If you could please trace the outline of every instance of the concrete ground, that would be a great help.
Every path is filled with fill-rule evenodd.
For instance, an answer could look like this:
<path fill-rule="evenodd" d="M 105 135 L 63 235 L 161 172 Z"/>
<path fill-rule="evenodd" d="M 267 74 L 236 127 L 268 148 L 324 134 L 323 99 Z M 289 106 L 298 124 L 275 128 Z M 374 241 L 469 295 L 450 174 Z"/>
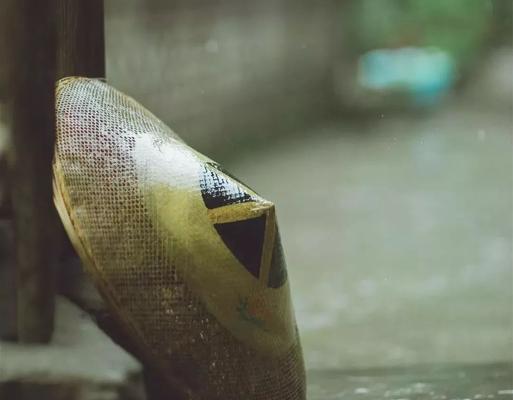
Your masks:
<path fill-rule="evenodd" d="M 510 70 L 491 97 L 490 87 L 476 81 L 461 97 L 449 99 L 437 109 L 423 115 L 395 116 L 380 113 L 363 125 L 352 125 L 342 122 L 320 128 L 233 160 L 227 166 L 231 172 L 276 203 L 310 381 L 310 399 L 361 398 L 438 398 L 478 397 L 483 395 L 512 397 L 513 377 L 511 366 L 513 355 L 512 184 L 512 91 Z M 416 393 L 412 384 L 431 380 L 432 391 Z M 405 366 L 431 366 L 410 374 Z M 350 375 L 339 371 L 360 370 L 352 385 Z M 459 381 L 449 377 L 458 375 L 474 377 Z"/>
<path fill-rule="evenodd" d="M 483 365 L 437 365 L 401 368 L 392 368 L 346 371 L 342 372 L 338 370 L 324 371 L 310 371 L 309 378 L 309 400 L 376 400 L 380 399 L 411 400 L 445 400 L 486 399 L 507 400 L 513 397 L 512 381 L 513 371 L 511 364 L 485 364 Z"/>
<path fill-rule="evenodd" d="M 0 400 L 139 400 L 144 398 L 141 374 L 139 363 L 122 350 L 100 331 L 87 315 L 66 300 L 59 297 L 57 301 L 57 316 L 55 334 L 51 345 L 23 345 L 12 343 L 0 342 Z"/>
<path fill-rule="evenodd" d="M 408 119 L 379 115 L 364 128 L 337 125 L 310 132 L 308 136 L 268 148 L 257 154 L 249 155 L 230 166 L 231 171 L 276 203 L 288 262 L 297 314 L 309 368 L 344 368 L 385 367 L 426 363 L 467 362 L 494 362 L 511 360 L 513 343 L 512 322 L 512 198 L 511 115 L 453 104 L 424 117 Z"/>

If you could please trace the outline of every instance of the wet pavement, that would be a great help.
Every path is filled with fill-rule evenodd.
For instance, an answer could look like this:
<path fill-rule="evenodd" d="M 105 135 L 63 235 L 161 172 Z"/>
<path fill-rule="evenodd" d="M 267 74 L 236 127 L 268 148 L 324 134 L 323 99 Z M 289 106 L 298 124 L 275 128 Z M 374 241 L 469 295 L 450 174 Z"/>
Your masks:
<path fill-rule="evenodd" d="M 471 400 L 486 399 L 507 400 L 513 398 L 513 389 L 512 380 L 513 370 L 511 364 L 488 364 L 484 365 L 463 366 L 459 365 L 439 366 L 429 366 L 410 368 L 396 368 L 346 372 L 342 374 L 337 370 L 325 371 L 317 371 L 310 374 L 309 395 L 309 400 L 335 400 L 339 399 L 360 400 L 388 399 L 417 400 Z"/>
<path fill-rule="evenodd" d="M 360 398 L 445 398 L 479 398 L 479 394 L 511 398 L 511 392 L 497 393 L 513 389 L 511 363 L 513 355 L 512 234 L 512 180 L 511 111 L 490 109 L 453 100 L 432 113 L 405 117 L 380 114 L 364 125 L 352 125 L 342 122 L 291 138 L 228 162 L 226 167 L 276 204 L 287 258 L 298 322 L 301 331 L 310 383 L 311 399 Z M 424 382 L 431 388 L 428 394 L 399 392 L 417 382 Z M 355 369 L 380 368 L 380 375 L 348 375 L 345 371 Z M 392 369 L 425 364 L 435 365 L 435 371 L 426 369 L 416 372 Z M 456 363 L 478 365 L 467 370 L 445 367 Z M 456 379 L 459 372 L 477 379 Z"/>

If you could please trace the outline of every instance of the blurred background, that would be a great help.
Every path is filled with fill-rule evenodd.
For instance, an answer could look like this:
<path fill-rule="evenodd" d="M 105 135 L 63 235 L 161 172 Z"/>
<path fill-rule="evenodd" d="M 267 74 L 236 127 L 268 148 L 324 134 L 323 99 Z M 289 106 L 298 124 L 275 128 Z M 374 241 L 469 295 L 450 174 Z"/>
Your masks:
<path fill-rule="evenodd" d="M 277 205 L 298 323 L 303 342 L 311 399 L 374 398 L 511 398 L 513 343 L 512 195 L 513 59 L 512 1 L 508 0 L 349 0 L 345 1 L 263 0 L 256 2 L 236 0 L 109 0 L 105 2 L 107 82 L 135 98 L 164 121 L 189 144 L 214 159 Z M 27 376 L 27 370 L 45 371 L 61 357 L 55 375 L 75 373 L 83 382 L 96 382 L 80 392 L 89 400 L 141 398 L 136 390 L 121 390 L 126 375 L 133 381 L 139 368 L 136 362 L 113 345 L 68 303 L 59 299 L 56 337 L 51 356 L 43 348 L 24 352 L 8 344 L 0 345 L 0 373 Z M 0 300 L 10 279 L 0 265 Z M 79 366 L 68 350 L 83 354 Z M 4 329 L 9 323 L 4 309 Z"/>

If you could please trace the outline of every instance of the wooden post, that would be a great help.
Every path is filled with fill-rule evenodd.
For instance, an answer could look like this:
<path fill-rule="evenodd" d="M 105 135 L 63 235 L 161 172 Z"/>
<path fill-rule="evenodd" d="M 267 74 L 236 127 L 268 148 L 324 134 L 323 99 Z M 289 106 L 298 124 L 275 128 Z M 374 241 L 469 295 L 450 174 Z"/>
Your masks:
<path fill-rule="evenodd" d="M 58 51 L 58 78 L 69 76 L 83 76 L 95 78 L 105 78 L 105 51 L 104 28 L 104 7 L 103 0 L 59 0 L 59 28 Z"/>
<path fill-rule="evenodd" d="M 8 188 L 8 166 L 7 159 L 9 123 L 11 119 L 7 105 L 11 97 L 9 88 L 12 84 L 12 73 L 13 45 L 12 34 L 10 30 L 13 17 L 13 1 L 0 2 L 0 59 L 4 61 L 0 63 L 0 195 L 0 340 L 17 340 L 16 295 L 16 271 L 13 258 L 14 249 L 11 218 L 12 214 L 10 206 L 10 192 Z"/>
<path fill-rule="evenodd" d="M 15 239 L 17 274 L 17 311 L 18 340 L 25 342 L 46 342 L 51 339 L 54 323 L 54 305 L 55 231 L 57 219 L 52 200 L 51 165 L 53 155 L 55 115 L 54 89 L 56 66 L 56 8 L 53 1 L 5 0 L 11 2 L 12 19 L 9 24 L 13 65 L 11 94 L 13 107 L 12 136 L 12 153 L 9 161 L 11 199 Z"/>
<path fill-rule="evenodd" d="M 4 60 L 11 60 L 8 70 L 11 77 L 10 94 L 12 106 L 12 149 L 9 166 L 11 189 L 12 216 L 16 240 L 17 277 L 17 300 L 18 304 L 17 321 L 19 340 L 25 342 L 46 342 L 50 340 L 54 323 L 55 269 L 59 248 L 63 241 L 63 233 L 53 208 L 51 178 L 51 162 L 53 155 L 55 124 L 55 106 L 54 89 L 56 79 L 71 75 L 105 77 L 103 0 L 51 0 L 40 2 L 25 0 L 2 0 L 3 23 Z"/>

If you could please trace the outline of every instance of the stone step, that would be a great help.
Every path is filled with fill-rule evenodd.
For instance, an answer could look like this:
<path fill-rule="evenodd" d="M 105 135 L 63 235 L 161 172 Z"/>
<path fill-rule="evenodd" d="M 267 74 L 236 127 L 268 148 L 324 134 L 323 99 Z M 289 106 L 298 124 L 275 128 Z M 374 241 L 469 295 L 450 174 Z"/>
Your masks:
<path fill-rule="evenodd" d="M 56 328 L 53 341 L 50 345 L 29 345 L 7 342 L 0 342 L 0 400 L 113 400 L 144 400 L 141 367 L 137 361 L 118 346 L 96 326 L 89 316 L 62 297 L 58 297 Z"/>

